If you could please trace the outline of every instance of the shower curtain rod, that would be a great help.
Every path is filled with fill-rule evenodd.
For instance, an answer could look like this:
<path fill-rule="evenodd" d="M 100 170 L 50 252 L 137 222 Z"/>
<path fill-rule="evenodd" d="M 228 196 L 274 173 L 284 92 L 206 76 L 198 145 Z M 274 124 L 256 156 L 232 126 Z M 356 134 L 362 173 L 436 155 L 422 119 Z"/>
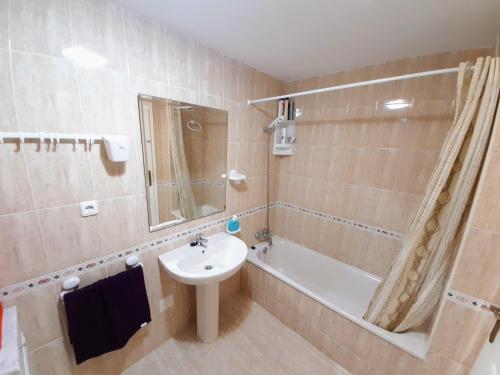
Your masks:
<path fill-rule="evenodd" d="M 350 88 L 360 87 L 390 82 L 417 78 L 436 75 L 445 74 L 456 73 L 460 70 L 457 66 L 456 68 L 450 68 L 427 71 L 403 75 L 377 79 L 346 84 L 330 87 L 310 90 L 283 95 L 253 100 L 248 100 L 248 105 L 253 104 L 294 97 L 309 95 L 340 90 Z"/>

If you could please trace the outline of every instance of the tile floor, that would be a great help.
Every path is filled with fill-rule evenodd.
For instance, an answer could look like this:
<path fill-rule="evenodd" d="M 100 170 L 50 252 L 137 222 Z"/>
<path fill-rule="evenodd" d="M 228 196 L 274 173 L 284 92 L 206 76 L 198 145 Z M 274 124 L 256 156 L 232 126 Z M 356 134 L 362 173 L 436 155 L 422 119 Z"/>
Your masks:
<path fill-rule="evenodd" d="M 236 294 L 227 298 L 221 303 L 220 320 L 220 336 L 217 341 L 211 344 L 205 344 L 199 341 L 196 335 L 196 328 L 192 327 L 180 335 L 169 340 L 127 369 L 122 375 L 155 375 L 163 374 L 188 375 L 259 374 L 311 374 L 348 375 L 349 372 L 318 350 L 306 340 L 283 324 L 263 307 L 243 296 Z"/>

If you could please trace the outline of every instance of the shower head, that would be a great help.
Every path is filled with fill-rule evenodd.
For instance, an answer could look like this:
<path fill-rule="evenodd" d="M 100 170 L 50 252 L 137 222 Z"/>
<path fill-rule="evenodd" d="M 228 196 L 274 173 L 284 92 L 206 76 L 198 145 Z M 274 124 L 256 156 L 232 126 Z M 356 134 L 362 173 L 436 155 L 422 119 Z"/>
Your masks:
<path fill-rule="evenodd" d="M 280 115 L 269 124 L 269 125 L 264 127 L 263 130 L 264 132 L 269 134 L 273 132 L 279 125 L 280 122 L 286 118 L 282 115 Z"/>

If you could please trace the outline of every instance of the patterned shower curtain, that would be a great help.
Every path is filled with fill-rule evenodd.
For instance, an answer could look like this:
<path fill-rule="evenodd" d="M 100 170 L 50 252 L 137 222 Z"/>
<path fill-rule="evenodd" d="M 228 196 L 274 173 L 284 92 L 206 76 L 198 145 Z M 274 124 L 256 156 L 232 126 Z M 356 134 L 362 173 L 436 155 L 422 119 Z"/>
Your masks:
<path fill-rule="evenodd" d="M 169 131 L 169 137 L 171 154 L 176 180 L 180 208 L 182 216 L 188 220 L 196 218 L 196 204 L 191 185 L 191 180 L 187 163 L 182 128 L 182 122 L 180 110 L 171 105 L 166 105 L 167 117 L 167 123 Z"/>
<path fill-rule="evenodd" d="M 477 181 L 482 165 L 493 124 L 500 125 L 500 115 L 497 111 L 500 82 L 500 59 L 487 57 L 477 59 L 472 75 L 470 63 L 462 63 L 459 67 L 455 105 L 455 117 L 442 149 L 439 159 L 428 184 L 422 201 L 413 220 L 399 255 L 393 264 L 388 274 L 376 291 L 364 316 L 365 319 L 387 330 L 395 332 L 403 332 L 419 326 L 427 320 L 435 309 L 442 295 L 459 246 Z"/>

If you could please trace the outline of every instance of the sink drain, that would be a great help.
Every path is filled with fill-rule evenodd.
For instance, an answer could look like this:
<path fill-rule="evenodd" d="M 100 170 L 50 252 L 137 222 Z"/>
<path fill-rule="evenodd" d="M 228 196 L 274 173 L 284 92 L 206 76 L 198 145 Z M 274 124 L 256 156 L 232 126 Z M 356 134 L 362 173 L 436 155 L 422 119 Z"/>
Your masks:
<path fill-rule="evenodd" d="M 204 268 L 207 270 L 209 270 L 213 268 L 213 266 L 211 265 L 206 265 Z"/>

